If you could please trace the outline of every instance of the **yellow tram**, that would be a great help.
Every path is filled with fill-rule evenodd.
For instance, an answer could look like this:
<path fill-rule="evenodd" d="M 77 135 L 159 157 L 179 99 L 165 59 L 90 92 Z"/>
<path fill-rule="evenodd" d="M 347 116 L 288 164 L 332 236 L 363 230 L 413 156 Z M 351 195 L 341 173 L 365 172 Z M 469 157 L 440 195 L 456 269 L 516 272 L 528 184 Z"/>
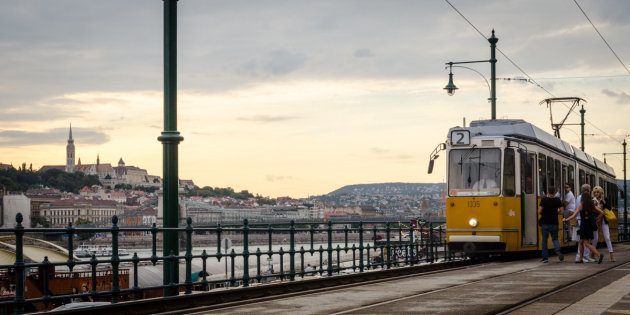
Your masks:
<path fill-rule="evenodd" d="M 451 250 L 465 252 L 470 255 L 489 253 L 508 253 L 541 250 L 541 241 L 537 210 L 540 198 L 546 195 L 547 187 L 556 186 L 562 200 L 565 194 L 564 185 L 570 184 L 576 197 L 582 184 L 600 185 L 614 207 L 613 211 L 617 214 L 617 188 L 614 171 L 611 167 L 560 139 L 523 120 L 481 120 L 471 122 L 469 127 L 454 127 L 449 130 L 446 143 L 439 145 L 431 156 L 429 172 L 439 151 L 446 150 L 447 161 L 448 195 L 446 202 L 446 218 L 447 240 Z M 569 227 L 559 220 L 560 235 L 559 240 L 562 247 L 576 245 L 570 238 Z M 617 222 L 609 222 L 611 239 L 618 239 Z M 553 248 L 550 239 L 548 246 Z"/>

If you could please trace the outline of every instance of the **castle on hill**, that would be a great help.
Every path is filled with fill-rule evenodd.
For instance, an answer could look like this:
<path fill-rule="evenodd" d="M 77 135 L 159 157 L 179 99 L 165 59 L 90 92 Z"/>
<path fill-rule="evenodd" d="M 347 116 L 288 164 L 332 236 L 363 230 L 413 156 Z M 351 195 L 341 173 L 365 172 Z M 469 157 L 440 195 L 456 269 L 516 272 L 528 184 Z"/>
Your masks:
<path fill-rule="evenodd" d="M 144 169 L 134 166 L 126 166 L 121 156 L 117 166 L 113 166 L 109 163 L 100 163 L 100 156 L 97 154 L 96 164 L 82 164 L 80 157 L 75 165 L 75 147 L 72 135 L 72 128 L 70 124 L 69 135 L 66 148 L 66 165 L 46 165 L 40 168 L 40 171 L 46 171 L 52 169 L 58 169 L 67 172 L 81 172 L 87 175 L 97 175 L 99 179 L 104 186 L 109 186 L 112 188 L 118 184 L 128 184 L 134 186 L 152 186 L 161 187 L 162 181 L 159 176 L 151 175 Z"/>

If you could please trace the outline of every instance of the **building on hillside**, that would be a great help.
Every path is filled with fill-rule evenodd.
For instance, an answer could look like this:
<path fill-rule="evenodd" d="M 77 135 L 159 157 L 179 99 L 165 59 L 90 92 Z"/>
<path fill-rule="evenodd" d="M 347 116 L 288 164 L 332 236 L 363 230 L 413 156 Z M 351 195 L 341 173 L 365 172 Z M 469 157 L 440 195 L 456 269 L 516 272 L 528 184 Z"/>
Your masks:
<path fill-rule="evenodd" d="M 41 215 L 40 206 L 45 203 L 50 203 L 62 199 L 63 195 L 59 190 L 55 189 L 47 188 L 42 189 L 31 189 L 27 190 L 26 195 L 31 200 L 30 209 L 30 213 L 32 222 L 37 222 Z"/>
<path fill-rule="evenodd" d="M 12 165 L 0 163 L 0 170 L 3 170 L 14 169 L 14 167 Z"/>
<path fill-rule="evenodd" d="M 82 164 L 80 157 L 75 165 L 76 151 L 72 134 L 72 128 L 70 126 L 66 149 L 66 165 L 46 165 L 41 167 L 39 171 L 44 172 L 51 169 L 56 169 L 68 172 L 81 172 L 87 175 L 97 175 L 103 185 L 113 187 L 118 184 L 129 184 L 133 186 L 161 186 L 161 179 L 157 176 L 148 175 L 147 171 L 138 167 L 132 166 L 126 166 L 121 157 L 117 167 L 113 167 L 110 163 L 100 163 L 100 155 L 97 155 L 96 164 Z"/>
<path fill-rule="evenodd" d="M 79 218 L 87 220 L 94 223 L 101 222 L 105 222 L 111 224 L 111 218 L 115 215 L 120 216 L 124 211 L 123 205 L 119 204 L 112 200 L 98 200 L 80 199 L 76 200 L 70 199 L 58 200 L 51 203 L 41 204 L 40 209 L 41 215 L 49 222 L 51 223 L 51 227 L 65 227 L 70 223 L 75 223 Z"/>
<path fill-rule="evenodd" d="M 181 179 L 179 181 L 179 187 L 185 188 L 192 189 L 195 187 L 193 180 L 189 180 Z"/>
<path fill-rule="evenodd" d="M 31 227 L 30 202 L 29 198 L 22 194 L 8 194 L 4 190 L 0 190 L 0 227 L 5 228 L 12 228 L 17 224 L 16 215 L 21 212 L 23 219 L 21 225 L 28 228 Z"/>

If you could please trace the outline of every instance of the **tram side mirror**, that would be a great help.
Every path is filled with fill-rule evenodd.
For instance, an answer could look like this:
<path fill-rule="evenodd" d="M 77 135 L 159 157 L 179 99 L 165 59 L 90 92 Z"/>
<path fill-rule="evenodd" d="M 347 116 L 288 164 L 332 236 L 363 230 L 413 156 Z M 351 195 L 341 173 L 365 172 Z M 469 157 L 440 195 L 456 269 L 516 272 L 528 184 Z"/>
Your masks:
<path fill-rule="evenodd" d="M 432 159 L 431 159 L 429 163 L 428 170 L 428 174 L 431 174 L 433 170 L 434 165 L 434 161 L 436 160 Z"/>

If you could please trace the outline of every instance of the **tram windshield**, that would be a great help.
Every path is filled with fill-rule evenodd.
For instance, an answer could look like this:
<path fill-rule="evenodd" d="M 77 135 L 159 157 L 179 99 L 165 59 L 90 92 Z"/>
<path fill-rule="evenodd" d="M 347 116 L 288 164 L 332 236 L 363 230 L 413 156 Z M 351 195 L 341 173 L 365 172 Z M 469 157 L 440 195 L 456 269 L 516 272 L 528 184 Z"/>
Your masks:
<path fill-rule="evenodd" d="M 500 194 L 501 157 L 499 148 L 478 149 L 480 148 L 472 148 L 468 149 L 459 149 L 451 150 L 449 156 L 449 177 L 448 182 L 449 192 L 449 196 L 496 196 Z"/>

